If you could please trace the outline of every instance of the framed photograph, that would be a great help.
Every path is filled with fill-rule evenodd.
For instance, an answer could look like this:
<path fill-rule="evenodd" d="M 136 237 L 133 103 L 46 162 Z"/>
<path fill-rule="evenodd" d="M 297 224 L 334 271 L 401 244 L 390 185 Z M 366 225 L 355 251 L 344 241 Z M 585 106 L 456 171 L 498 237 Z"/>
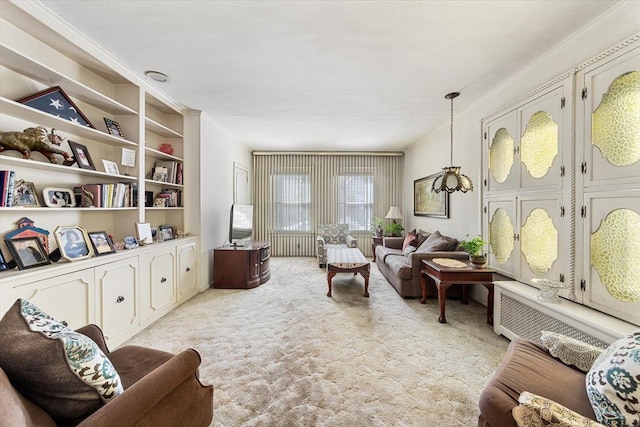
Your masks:
<path fill-rule="evenodd" d="M 98 256 L 116 252 L 116 250 L 108 236 L 105 231 L 100 231 L 96 232 L 89 232 L 88 235 L 92 243 L 95 254 Z"/>
<path fill-rule="evenodd" d="M 85 229 L 79 226 L 59 226 L 54 231 L 54 237 L 57 242 L 61 257 L 71 261 L 73 261 L 90 258 L 94 254 L 90 239 Z"/>
<path fill-rule="evenodd" d="M 76 202 L 74 192 L 70 189 L 52 187 L 48 187 L 43 190 L 43 198 L 46 206 L 54 208 L 65 207 L 76 207 Z"/>
<path fill-rule="evenodd" d="M 112 161 L 103 159 L 102 161 L 105 169 L 105 172 L 112 175 L 120 175 L 120 174 L 117 163 Z"/>
<path fill-rule="evenodd" d="M 449 218 L 449 194 L 445 190 L 437 194 L 431 190 L 433 182 L 441 173 L 437 173 L 414 181 L 414 216 L 423 216 L 439 218 Z"/>
<path fill-rule="evenodd" d="M 0 271 L 4 271 L 8 269 L 7 261 L 5 259 L 3 254 L 1 250 L 0 251 Z"/>
<path fill-rule="evenodd" d="M 88 127 L 95 128 L 84 114 L 80 110 L 68 96 L 61 87 L 56 86 L 18 100 L 16 101 L 20 103 L 44 112 L 70 121 L 79 125 Z"/>
<path fill-rule="evenodd" d="M 135 236 L 125 236 L 124 239 L 124 246 L 126 249 L 130 249 L 135 248 L 139 246 L 139 244 Z"/>
<path fill-rule="evenodd" d="M 94 164 L 89 154 L 87 147 L 83 145 L 69 140 L 68 142 L 71 150 L 77 163 L 79 168 L 92 170 L 96 170 Z"/>
<path fill-rule="evenodd" d="M 169 225 L 162 225 L 158 226 L 159 232 L 162 236 L 163 241 L 176 239 L 175 238 L 175 232 L 173 226 Z"/>
<path fill-rule="evenodd" d="M 34 184 L 33 182 L 27 182 L 23 180 L 16 180 L 14 184 L 13 204 L 14 206 L 35 207 L 39 207 L 41 206 L 38 199 Z"/>
<path fill-rule="evenodd" d="M 117 122 L 106 117 L 104 117 L 105 125 L 106 123 L 107 130 L 110 135 L 119 136 L 117 137 L 125 138 L 125 137 L 118 122 Z"/>
<path fill-rule="evenodd" d="M 136 223 L 136 227 L 138 239 L 138 243 L 141 245 L 152 244 L 153 242 L 153 238 L 151 230 L 151 226 L 150 223 Z"/>
<path fill-rule="evenodd" d="M 5 239 L 5 242 L 15 261 L 19 269 L 22 270 L 48 264 L 52 263 L 51 262 L 39 238 L 35 236 L 10 239 Z"/>

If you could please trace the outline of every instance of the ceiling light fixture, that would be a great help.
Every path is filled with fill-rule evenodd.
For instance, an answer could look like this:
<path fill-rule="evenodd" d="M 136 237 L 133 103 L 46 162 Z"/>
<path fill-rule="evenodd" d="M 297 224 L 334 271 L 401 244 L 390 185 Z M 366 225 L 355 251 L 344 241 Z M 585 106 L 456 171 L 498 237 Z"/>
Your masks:
<path fill-rule="evenodd" d="M 162 83 L 166 83 L 170 81 L 170 77 L 167 75 L 163 73 L 156 71 L 150 70 L 144 72 L 145 76 L 155 81 Z"/>
<path fill-rule="evenodd" d="M 456 191 L 461 191 L 465 193 L 468 191 L 473 191 L 473 182 L 465 175 L 460 173 L 461 166 L 453 166 L 453 99 L 459 96 L 460 92 L 453 92 L 446 95 L 445 98 L 451 100 L 451 118 L 450 131 L 451 135 L 450 150 L 450 167 L 443 167 L 443 172 L 435 179 L 432 185 L 432 191 L 438 193 L 445 190 L 448 193 L 452 193 Z"/>

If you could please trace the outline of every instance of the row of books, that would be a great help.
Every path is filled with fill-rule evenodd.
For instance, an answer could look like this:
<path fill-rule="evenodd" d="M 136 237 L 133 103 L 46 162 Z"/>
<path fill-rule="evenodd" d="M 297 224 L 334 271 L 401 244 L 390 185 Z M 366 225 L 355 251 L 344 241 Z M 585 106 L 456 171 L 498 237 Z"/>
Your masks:
<path fill-rule="evenodd" d="M 162 189 L 162 191 L 156 195 L 155 200 L 154 206 L 175 207 L 182 207 L 182 191 L 174 189 Z M 160 200 L 164 200 L 164 204 L 160 204 Z"/>
<path fill-rule="evenodd" d="M 173 161 L 157 161 L 154 166 L 152 176 L 152 180 L 163 182 L 182 185 L 183 183 L 183 165 L 181 162 Z"/>
<path fill-rule="evenodd" d="M 80 186 L 74 188 L 77 206 L 86 207 L 95 206 L 93 207 L 108 208 L 137 207 L 137 199 L 138 187 L 137 183 L 126 182 L 128 183 L 115 183 L 87 184 Z"/>
<path fill-rule="evenodd" d="M 0 202 L 0 207 L 13 207 L 14 191 L 15 175 L 15 171 L 7 170 L 0 170 L 0 188 L 2 192 Z"/>

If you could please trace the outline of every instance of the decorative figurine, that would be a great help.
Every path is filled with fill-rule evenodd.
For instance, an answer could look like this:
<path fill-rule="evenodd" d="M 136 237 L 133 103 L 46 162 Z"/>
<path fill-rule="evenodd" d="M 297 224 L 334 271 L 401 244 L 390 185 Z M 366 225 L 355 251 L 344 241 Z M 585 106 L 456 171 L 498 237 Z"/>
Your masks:
<path fill-rule="evenodd" d="M 62 155 L 65 159 L 64 164 L 69 165 L 73 163 L 74 159 L 69 153 L 49 145 L 47 141 L 59 146 L 64 139 L 55 133 L 55 128 L 48 135 L 45 127 L 40 126 L 25 129 L 23 132 L 4 132 L 0 131 L 0 151 L 11 150 L 19 151 L 25 159 L 32 159 L 31 151 L 36 151 L 41 153 L 48 158 L 51 163 L 57 164 L 59 163 L 54 154 Z"/>

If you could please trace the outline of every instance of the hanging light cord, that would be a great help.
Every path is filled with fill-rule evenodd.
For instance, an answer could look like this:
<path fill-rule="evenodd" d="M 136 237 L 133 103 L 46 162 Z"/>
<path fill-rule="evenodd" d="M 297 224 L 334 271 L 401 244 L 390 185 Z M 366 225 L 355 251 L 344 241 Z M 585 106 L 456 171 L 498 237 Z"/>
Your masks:
<path fill-rule="evenodd" d="M 450 112 L 451 116 L 450 129 L 451 138 L 450 145 L 450 165 L 453 166 L 453 101 L 454 97 L 451 97 L 451 103 Z"/>

